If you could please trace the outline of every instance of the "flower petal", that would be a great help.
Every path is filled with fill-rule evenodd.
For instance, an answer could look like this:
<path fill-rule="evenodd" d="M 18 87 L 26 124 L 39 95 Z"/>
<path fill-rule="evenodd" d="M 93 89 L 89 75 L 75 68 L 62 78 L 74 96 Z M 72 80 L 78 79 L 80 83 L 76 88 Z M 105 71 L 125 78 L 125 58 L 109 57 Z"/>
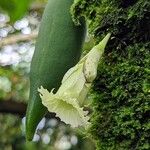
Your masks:
<path fill-rule="evenodd" d="M 42 86 L 41 89 L 38 89 L 39 93 L 40 91 L 40 96 L 42 100 L 42 104 L 47 107 L 50 112 L 52 112 L 56 113 L 56 117 L 57 115 L 61 120 L 67 124 L 70 124 L 72 127 L 85 126 L 89 125 L 89 121 L 88 123 L 89 117 L 85 115 L 87 115 L 87 112 L 83 110 L 84 109 L 80 107 L 78 102 L 77 100 L 66 96 L 62 97 L 62 95 L 60 96 L 56 93 L 57 94 L 53 94 L 51 91 L 50 93 L 45 89 Z"/>
<path fill-rule="evenodd" d="M 88 93 L 91 86 L 91 83 L 85 83 L 83 88 L 79 95 L 78 99 L 80 106 L 82 106 L 84 101 L 85 101 L 86 98 Z"/>
<path fill-rule="evenodd" d="M 81 92 L 84 87 L 85 81 L 86 83 L 85 77 L 83 73 L 83 64 L 78 64 L 80 65 L 77 65 L 69 70 L 64 77 L 61 85 L 60 88 L 59 88 L 57 93 L 60 95 L 67 95 L 71 98 L 75 98 L 79 97 L 80 92 Z"/>

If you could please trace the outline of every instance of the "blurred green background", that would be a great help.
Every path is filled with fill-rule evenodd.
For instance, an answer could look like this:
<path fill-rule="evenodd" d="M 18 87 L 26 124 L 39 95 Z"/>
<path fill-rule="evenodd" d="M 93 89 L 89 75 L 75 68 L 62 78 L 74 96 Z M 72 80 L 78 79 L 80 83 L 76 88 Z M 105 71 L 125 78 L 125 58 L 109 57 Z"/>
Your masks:
<path fill-rule="evenodd" d="M 45 150 L 49 149 L 56 150 L 91 150 L 95 148 L 91 140 L 87 138 L 83 130 L 82 129 L 74 130 L 65 125 L 55 118 L 54 119 L 54 115 L 48 115 L 41 121 L 39 125 L 36 133 L 33 140 L 35 142 L 26 143 L 25 138 L 24 126 L 25 118 L 25 114 L 29 91 L 29 71 L 31 59 L 34 51 L 35 42 L 37 35 L 42 14 L 45 4 L 46 0 L 0 0 L 0 150 Z"/>

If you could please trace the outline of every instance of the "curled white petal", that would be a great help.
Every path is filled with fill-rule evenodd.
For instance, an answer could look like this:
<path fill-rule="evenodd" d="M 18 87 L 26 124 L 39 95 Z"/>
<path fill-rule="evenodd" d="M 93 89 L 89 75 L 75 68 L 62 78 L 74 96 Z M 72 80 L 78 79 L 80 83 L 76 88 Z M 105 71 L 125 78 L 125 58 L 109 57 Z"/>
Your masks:
<path fill-rule="evenodd" d="M 61 120 L 67 124 L 69 124 L 73 127 L 83 126 L 87 127 L 89 124 L 88 119 L 89 121 L 89 117 L 87 115 L 87 111 L 84 111 L 82 107 L 80 107 L 78 101 L 75 99 L 68 97 L 62 97 L 62 95 L 54 94 L 53 95 L 52 90 L 49 94 L 48 90 L 47 90 L 42 87 L 41 88 L 37 90 L 40 92 L 40 96 L 42 100 L 42 104 L 47 107 L 50 112 L 52 112 L 56 113 L 56 117 L 57 115 Z"/>

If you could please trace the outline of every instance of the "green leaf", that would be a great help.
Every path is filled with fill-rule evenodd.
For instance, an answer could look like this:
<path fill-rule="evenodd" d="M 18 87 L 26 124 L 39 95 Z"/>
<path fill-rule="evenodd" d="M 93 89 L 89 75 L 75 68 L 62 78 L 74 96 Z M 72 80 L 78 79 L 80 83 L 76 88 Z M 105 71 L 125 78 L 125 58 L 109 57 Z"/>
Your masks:
<path fill-rule="evenodd" d="M 6 12 L 7 12 L 10 17 L 10 21 L 13 22 L 21 18 L 26 12 L 28 8 L 31 1 L 32 0 L 3 0 L 1 1 L 0 2 L 0 11 L 2 11 L 2 10 Z"/>

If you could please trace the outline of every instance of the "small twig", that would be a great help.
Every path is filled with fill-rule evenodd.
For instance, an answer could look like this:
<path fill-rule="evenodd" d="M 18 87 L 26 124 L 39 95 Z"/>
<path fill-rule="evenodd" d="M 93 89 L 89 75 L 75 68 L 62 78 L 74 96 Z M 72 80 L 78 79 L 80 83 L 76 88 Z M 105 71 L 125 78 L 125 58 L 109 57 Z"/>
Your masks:
<path fill-rule="evenodd" d="M 0 47 L 7 45 L 13 44 L 24 41 L 28 41 L 32 40 L 36 38 L 38 34 L 38 32 L 33 32 L 30 34 L 26 35 L 22 34 L 18 34 L 10 36 L 5 38 L 0 41 Z"/>

